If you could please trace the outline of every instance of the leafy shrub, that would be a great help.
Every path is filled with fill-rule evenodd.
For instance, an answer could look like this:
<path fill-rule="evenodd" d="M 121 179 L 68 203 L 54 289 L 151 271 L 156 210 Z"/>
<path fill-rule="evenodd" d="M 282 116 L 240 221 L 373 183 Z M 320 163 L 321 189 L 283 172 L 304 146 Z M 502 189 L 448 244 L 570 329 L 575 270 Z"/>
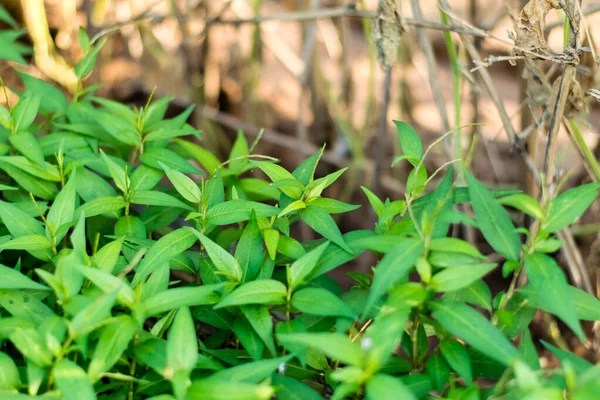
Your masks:
<path fill-rule="evenodd" d="M 172 119 L 163 118 L 170 98 L 153 101 L 138 109 L 97 97 L 82 87 L 71 102 L 50 84 L 23 74 L 26 90 L 11 108 L 0 108 L 1 227 L 0 304 L 0 398 L 133 399 L 316 399 L 323 398 L 416 399 L 430 396 L 454 399 L 562 399 L 565 390 L 572 399 L 597 399 L 600 369 L 572 353 L 542 342 L 561 362 L 560 369 L 542 370 L 528 326 L 538 308 L 561 319 L 582 341 L 586 340 L 580 320 L 600 320 L 600 301 L 570 285 L 551 255 L 562 245 L 552 234 L 574 222 L 597 197 L 598 184 L 579 186 L 541 203 L 519 192 L 489 191 L 467 171 L 449 169 L 437 187 L 425 195 L 430 178 L 423 162 L 427 155 L 417 134 L 407 124 L 396 122 L 404 159 L 412 164 L 405 200 L 384 201 L 363 188 L 378 219 L 374 231 L 360 230 L 342 234 L 331 216 L 358 208 L 322 195 L 344 170 L 319 178 L 314 176 L 322 151 L 310 157 L 291 173 L 268 157 L 253 155 L 254 147 L 239 133 L 228 160 L 222 163 L 212 153 L 181 137 L 200 134 L 186 123 L 191 109 Z M 447 236 L 452 223 L 478 227 L 490 246 L 505 259 L 501 272 L 514 280 L 509 289 L 493 297 L 482 277 L 499 266 L 466 241 Z M 373 274 L 351 274 L 357 283 L 346 292 L 326 273 L 367 251 L 378 256 Z M 519 210 L 536 219 L 535 230 L 516 229 L 503 205 Z M 291 226 L 301 220 L 323 239 L 300 243 L 290 235 Z M 82 46 L 90 51 L 77 68 L 79 78 L 89 73 L 99 46 L 91 47 L 82 33 Z M 474 210 L 474 220 L 453 206 L 469 202 Z M 524 269 L 530 282 L 519 288 L 514 284 Z M 269 180 L 248 177 L 247 171 L 260 169 Z"/>

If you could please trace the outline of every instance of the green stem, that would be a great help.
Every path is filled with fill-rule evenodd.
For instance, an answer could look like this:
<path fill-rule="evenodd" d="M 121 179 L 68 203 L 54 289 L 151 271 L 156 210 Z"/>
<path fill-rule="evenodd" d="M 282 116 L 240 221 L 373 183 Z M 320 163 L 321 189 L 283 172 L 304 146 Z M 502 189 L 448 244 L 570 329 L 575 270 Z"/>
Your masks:
<path fill-rule="evenodd" d="M 580 149 L 587 163 L 594 175 L 596 181 L 600 181 L 600 167 L 593 153 L 585 141 L 577 123 L 573 120 L 569 120 L 569 125 L 572 130 L 573 137 Z"/>
<path fill-rule="evenodd" d="M 461 70 L 456 51 L 451 35 L 450 31 L 444 31 L 443 33 L 448 53 L 452 75 L 454 108 L 455 116 L 455 126 L 460 126 L 461 106 Z M 454 134 L 455 158 L 462 159 L 462 141 L 460 129 L 457 129 Z M 440 10 L 442 22 L 446 25 L 450 24 L 446 13 Z"/>

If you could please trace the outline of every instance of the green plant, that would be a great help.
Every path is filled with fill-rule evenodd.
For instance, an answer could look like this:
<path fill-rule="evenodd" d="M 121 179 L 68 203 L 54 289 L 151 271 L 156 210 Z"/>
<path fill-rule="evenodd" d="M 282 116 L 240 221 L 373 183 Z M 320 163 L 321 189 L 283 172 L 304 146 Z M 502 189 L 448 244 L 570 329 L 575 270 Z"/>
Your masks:
<path fill-rule="evenodd" d="M 586 338 L 579 320 L 600 320 L 600 301 L 570 285 L 551 255 L 562 245 L 552 234 L 572 224 L 597 197 L 599 184 L 584 185 L 539 202 L 515 191 L 489 191 L 467 171 L 463 171 L 468 187 L 455 187 L 452 167 L 433 191 L 425 193 L 431 178 L 423 162 L 427 154 L 416 132 L 403 122 L 396 122 L 403 155 L 413 166 L 404 200 L 383 201 L 363 187 L 378 220 L 374 229 L 341 233 L 330 214 L 349 212 L 358 208 L 321 195 L 345 170 L 319 178 L 314 175 L 322 150 L 310 157 L 290 173 L 269 157 L 258 156 L 240 132 L 227 162 L 182 137 L 200 134 L 185 122 L 192 109 L 172 119 L 164 119 L 169 98 L 152 101 L 138 109 L 92 95 L 93 89 L 80 88 L 71 102 L 49 83 L 21 74 L 27 89 L 16 104 L 0 110 L 0 221 L 0 385 L 0 398 L 133 399 L 316 399 L 323 398 L 416 399 L 430 396 L 454 399 L 502 398 L 507 399 L 596 399 L 600 369 L 572 353 L 543 343 L 562 363 L 559 369 L 542 370 L 528 326 L 538 308 L 561 319 L 583 342 Z M 447 236 L 451 224 L 467 224 L 479 229 L 491 247 L 505 259 L 501 272 L 513 282 L 507 291 L 493 296 L 482 278 L 498 266 L 467 241 Z M 368 251 L 378 256 L 373 274 L 351 274 L 357 283 L 346 292 L 326 273 Z M 519 210 L 536 219 L 535 230 L 516 229 L 503 205 Z M 291 226 L 302 221 L 324 238 L 301 244 L 290 235 Z M 76 71 L 80 79 L 89 73 L 97 51 L 82 32 L 79 39 L 88 53 Z M 474 210 L 474 219 L 454 209 L 454 205 L 469 202 Z M 247 177 L 250 170 L 261 170 L 270 180 Z M 515 282 L 524 270 L 530 283 L 518 288 Z"/>

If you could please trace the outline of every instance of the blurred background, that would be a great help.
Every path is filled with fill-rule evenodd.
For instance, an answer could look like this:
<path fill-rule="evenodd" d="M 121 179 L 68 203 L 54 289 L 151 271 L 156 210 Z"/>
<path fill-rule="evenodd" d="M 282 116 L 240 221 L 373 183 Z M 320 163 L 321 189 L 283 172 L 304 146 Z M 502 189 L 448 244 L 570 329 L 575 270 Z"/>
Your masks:
<path fill-rule="evenodd" d="M 237 131 L 242 129 L 251 141 L 262 128 L 266 130 L 256 152 L 279 158 L 285 167 L 293 168 L 323 145 L 327 145 L 318 176 L 349 166 L 341 181 L 328 190 L 327 196 L 365 206 L 357 212 L 339 216 L 343 231 L 372 227 L 375 221 L 360 186 L 369 187 L 383 198 L 401 199 L 409 168 L 403 163 L 390 167 L 400 150 L 393 119 L 410 123 L 428 145 L 456 126 L 464 125 L 459 144 L 436 146 L 426 162 L 430 173 L 447 162 L 463 157 L 477 177 L 493 188 L 518 188 L 535 195 L 538 191 L 532 168 L 542 169 L 553 99 L 563 67 L 551 54 L 563 52 L 565 40 L 564 12 L 552 8 L 549 0 L 534 0 L 521 12 L 527 1 L 463 0 L 459 1 L 403 0 L 0 0 L 5 8 L 28 33 L 19 40 L 35 49 L 35 62 L 30 65 L 0 62 L 0 76 L 16 92 L 24 87 L 15 70 L 51 81 L 66 92 L 73 91 L 71 67 L 83 56 L 76 36 L 80 26 L 85 27 L 93 41 L 108 39 L 98 56 L 96 68 L 85 81 L 88 86 L 99 84 L 97 94 L 128 103 L 143 105 L 154 89 L 155 97 L 170 96 L 174 99 L 169 113 L 174 116 L 191 104 L 197 105 L 189 121 L 202 132 L 204 146 L 225 161 Z M 593 42 L 600 32 L 600 2 L 584 2 L 581 9 L 584 52 L 576 74 L 580 93 L 570 93 L 566 114 L 571 122 L 559 128 L 556 158 L 557 176 L 562 177 L 570 171 L 569 185 L 598 180 L 600 172 L 595 161 L 599 156 L 600 105 L 593 96 L 598 81 L 597 48 Z M 579 256 L 592 273 L 597 266 L 596 237 L 600 227 L 594 222 L 599 211 L 596 204 L 572 233 Z M 523 59 L 512 47 L 521 24 L 538 31 L 547 50 L 545 59 Z M 509 140 L 511 130 L 521 138 L 516 148 Z"/>

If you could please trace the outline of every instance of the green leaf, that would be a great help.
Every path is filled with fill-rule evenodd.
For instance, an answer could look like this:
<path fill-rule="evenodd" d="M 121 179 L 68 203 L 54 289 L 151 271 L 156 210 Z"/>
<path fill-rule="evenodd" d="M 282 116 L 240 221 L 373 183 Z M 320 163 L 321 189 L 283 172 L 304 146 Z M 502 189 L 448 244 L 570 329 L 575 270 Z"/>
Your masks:
<path fill-rule="evenodd" d="M 27 235 L 16 238 L 4 243 L 0 244 L 0 250 L 42 250 L 47 249 L 52 247 L 52 243 L 44 236 L 38 235 Z"/>
<path fill-rule="evenodd" d="M 442 393 L 444 388 L 450 377 L 451 370 L 444 358 L 441 354 L 437 353 L 429 357 L 426 363 L 426 371 L 430 378 L 434 388 L 438 393 Z"/>
<path fill-rule="evenodd" d="M 595 321 L 600 321 L 600 300 L 584 291 L 576 287 L 569 285 L 567 289 L 572 302 L 574 306 L 577 318 L 584 320 Z"/>
<path fill-rule="evenodd" d="M 59 112 L 65 110 L 67 106 L 67 101 L 65 96 L 59 89 L 48 83 L 42 80 L 18 71 L 19 76 L 25 85 L 27 92 L 37 93 L 41 95 L 40 109 L 49 112 Z"/>
<path fill-rule="evenodd" d="M 216 225 L 227 225 L 249 220 L 253 211 L 256 213 L 256 217 L 259 218 L 269 217 L 277 215 L 281 211 L 279 208 L 257 202 L 238 199 L 220 203 L 208 209 L 206 216 L 208 223 Z"/>
<path fill-rule="evenodd" d="M 321 196 L 322 192 L 328 187 L 336 181 L 348 168 L 346 167 L 319 179 L 316 179 L 309 184 L 307 188 L 307 198 L 315 198 Z"/>
<path fill-rule="evenodd" d="M 168 207 L 185 209 L 191 211 L 194 209 L 183 202 L 172 196 L 166 193 L 155 191 L 138 191 L 133 193 L 130 197 L 130 201 L 134 204 L 148 205 Z"/>
<path fill-rule="evenodd" d="M 72 224 L 75 210 L 76 198 L 76 170 L 74 169 L 67 183 L 56 197 L 46 217 L 46 224 L 52 234 L 56 243 L 60 242 L 66 233 L 65 229 L 62 234 L 59 233 L 62 227 L 66 225 L 69 226 Z"/>
<path fill-rule="evenodd" d="M 529 368 L 535 370 L 540 370 L 539 356 L 537 352 L 536 348 L 533 342 L 529 329 L 525 329 L 523 332 L 523 335 L 520 342 L 518 350 L 521 358 L 526 364 Z"/>
<path fill-rule="evenodd" d="M 167 141 L 179 137 L 191 135 L 199 136 L 197 135 L 197 131 L 185 127 L 180 129 L 159 128 L 147 134 L 144 138 L 145 142 L 162 141 Z"/>
<path fill-rule="evenodd" d="M 465 173 L 468 183 L 468 190 L 471 201 L 479 228 L 487 241 L 496 251 L 508 259 L 519 260 L 521 241 L 506 211 L 495 199 L 493 195 L 466 170 Z"/>
<path fill-rule="evenodd" d="M 264 351 L 265 345 L 264 343 L 253 328 L 247 319 L 243 316 L 239 316 L 234 320 L 233 327 L 233 332 L 235 336 L 241 344 L 244 350 L 249 354 L 251 358 L 257 361 L 262 359 Z"/>
<path fill-rule="evenodd" d="M 242 280 L 243 273 L 237 260 L 228 252 L 216 243 L 193 228 L 188 228 L 189 231 L 196 235 L 204 247 L 209 257 L 219 271 L 224 275 L 233 280 L 238 282 Z"/>
<path fill-rule="evenodd" d="M 25 328 L 17 327 L 10 335 L 9 339 L 17 349 L 18 351 L 22 353 L 24 357 L 30 360 L 39 366 L 44 367 L 52 364 L 52 355 L 46 346 L 43 339 L 38 331 L 33 328 Z"/>
<path fill-rule="evenodd" d="M 431 251 L 440 251 L 450 253 L 459 253 L 468 255 L 482 260 L 487 258 L 479 252 L 479 250 L 469 243 L 461 239 L 448 237 L 449 238 L 439 238 L 430 240 L 429 249 Z"/>
<path fill-rule="evenodd" d="M 562 193 L 551 201 L 546 214 L 546 218 L 540 228 L 547 232 L 554 232 L 563 229 L 572 223 L 583 214 L 586 210 L 594 201 L 598 196 L 598 189 L 600 186 L 597 182 L 592 184 L 582 185 Z"/>
<path fill-rule="evenodd" d="M 165 148 L 151 147 L 146 149 L 142 155 L 140 155 L 140 160 L 145 164 L 150 167 L 161 170 L 161 163 L 172 169 L 173 169 L 182 173 L 197 174 L 203 174 L 203 172 L 197 169 L 187 161 L 176 153 Z"/>
<path fill-rule="evenodd" d="M 248 143 L 242 131 L 238 131 L 236 139 L 232 147 L 231 151 L 229 155 L 230 162 L 229 167 L 236 175 L 241 173 L 249 162 L 247 157 L 249 153 Z"/>
<path fill-rule="evenodd" d="M 76 167 L 77 173 L 76 189 L 78 194 L 83 200 L 87 202 L 100 197 L 113 197 L 117 195 L 117 193 L 112 185 L 95 173 L 82 166 Z"/>
<path fill-rule="evenodd" d="M 320 197 L 316 198 L 309 203 L 312 205 L 318 207 L 324 210 L 330 214 L 336 214 L 348 212 L 358 209 L 361 205 L 354 205 L 345 203 L 334 199 Z"/>
<path fill-rule="evenodd" d="M 333 360 L 337 360 L 349 365 L 360 366 L 363 360 L 363 353 L 358 343 L 352 341 L 345 335 L 338 333 L 328 333 L 293 333 L 277 334 L 278 341 L 285 345 L 290 344 L 316 348 L 324 353 Z"/>
<path fill-rule="evenodd" d="M 209 174 L 213 174 L 215 170 L 219 167 L 221 163 L 217 157 L 216 157 L 210 152 L 192 142 L 180 139 L 175 139 L 175 142 L 185 150 L 190 156 L 194 158 L 206 169 Z"/>
<path fill-rule="evenodd" d="M 11 118 L 10 113 L 4 106 L 0 106 L 0 126 L 2 126 L 8 130 L 10 130 L 11 124 Z M 4 152 L 8 152 L 8 148 L 5 148 Z"/>
<path fill-rule="evenodd" d="M 583 342 L 587 341 L 575 312 L 575 308 L 572 302 L 568 288 L 568 284 L 564 273 L 552 258 L 544 254 L 534 253 L 527 256 L 525 260 L 525 268 L 531 286 L 538 295 L 541 302 L 540 307 L 546 311 L 556 315 L 568 325 L 578 336 Z"/>
<path fill-rule="evenodd" d="M 51 290 L 46 286 L 42 285 L 32 280 L 15 269 L 7 267 L 1 264 L 0 265 L 0 289 L 20 289 L 43 290 Z"/>
<path fill-rule="evenodd" d="M 563 366 L 568 363 L 573 369 L 576 374 L 580 375 L 593 368 L 594 366 L 593 364 L 571 352 L 566 351 L 558 348 L 543 340 L 539 340 L 560 362 Z"/>
<path fill-rule="evenodd" d="M 240 238 L 237 244 L 234 256 L 238 263 L 242 271 L 242 281 L 246 281 L 253 280 L 259 272 L 263 259 L 263 254 L 262 237 L 260 233 L 260 229 L 255 217 L 254 219 L 253 217 L 243 230 Z"/>
<path fill-rule="evenodd" d="M 219 299 L 217 292 L 223 288 L 223 282 L 218 284 L 206 285 L 195 287 L 179 287 L 160 292 L 150 297 L 143 301 L 141 308 L 146 317 L 154 316 L 173 309 L 184 307 L 189 307 L 210 304 L 215 304 Z"/>
<path fill-rule="evenodd" d="M 435 291 L 442 292 L 447 292 L 461 289 L 470 285 L 481 278 L 495 268 L 498 264 L 475 264 L 469 265 L 448 268 L 443 270 L 434 275 L 430 284 Z"/>
<path fill-rule="evenodd" d="M 420 240 L 407 238 L 401 241 L 400 244 L 386 254 L 376 267 L 374 276 L 369 295 L 363 311 L 363 317 L 366 316 L 374 305 L 385 293 L 389 289 L 400 280 L 407 277 L 410 271 L 421 254 L 423 248 L 423 244 Z"/>
<path fill-rule="evenodd" d="M 241 309 L 243 314 L 259 337 L 262 339 L 270 353 L 274 356 L 277 354 L 273 338 L 273 322 L 272 317 L 267 306 L 242 306 Z"/>
<path fill-rule="evenodd" d="M 103 39 L 90 49 L 85 55 L 82 60 L 77 63 L 74 69 L 76 76 L 81 80 L 91 72 L 96 62 L 97 55 L 103 46 L 107 39 L 103 37 Z"/>
<path fill-rule="evenodd" d="M 537 201 L 531 197 L 525 194 L 515 194 L 503 197 L 498 200 L 500 204 L 509 206 L 517 209 L 541 221 L 544 217 L 544 213 L 542 209 Z"/>
<path fill-rule="evenodd" d="M 112 273 L 118 260 L 121 250 L 124 238 L 120 238 L 107 244 L 94 255 L 92 260 L 96 267 L 103 271 L 108 273 Z"/>
<path fill-rule="evenodd" d="M 208 378 L 206 379 L 194 381 L 187 391 L 186 400 L 267 400 L 272 398 L 274 391 L 272 387 L 264 385 L 258 385 L 242 382 L 220 381 Z"/>
<path fill-rule="evenodd" d="M 367 330 L 364 337 L 368 340 L 364 343 L 369 343 L 368 338 L 372 341 L 367 353 L 367 359 L 365 365 L 368 370 L 379 370 L 388 363 L 401 340 L 407 322 L 409 317 L 410 310 L 405 301 L 400 302 L 388 302 L 394 305 L 387 306 L 375 317 L 374 322 Z"/>
<path fill-rule="evenodd" d="M 100 150 L 103 159 L 108 168 L 110 174 L 114 181 L 116 186 L 124 193 L 128 193 L 129 183 L 129 178 L 127 175 L 125 170 L 104 153 L 104 151 Z"/>
<path fill-rule="evenodd" d="M 277 400 L 323 400 L 323 397 L 314 390 L 305 384 L 288 376 L 278 374 L 274 374 L 272 380 L 274 386 L 276 391 Z"/>
<path fill-rule="evenodd" d="M 18 369 L 11 357 L 4 352 L 0 352 L 0 371 L 3 371 L 0 375 L 0 390 L 5 390 L 16 391 L 21 384 L 21 381 Z M 2 10 L 0 7 L 0 11 Z"/>
<path fill-rule="evenodd" d="M 474 282 L 468 286 L 458 290 L 446 293 L 443 297 L 448 300 L 456 302 L 464 302 L 481 307 L 486 310 L 492 311 L 491 302 L 491 293 L 489 287 L 481 280 Z"/>
<path fill-rule="evenodd" d="M 130 188 L 132 192 L 138 191 L 152 190 L 159 182 L 163 176 L 163 171 L 152 168 L 142 164 L 136 168 L 131 177 Z"/>
<path fill-rule="evenodd" d="M 505 306 L 503 311 L 513 318 L 505 323 L 500 317 L 498 321 L 497 327 L 504 335 L 510 339 L 514 338 L 527 328 L 533 319 L 537 311 L 537 307 L 533 307 L 529 298 L 524 296 L 524 288 L 520 288 L 508 301 Z M 498 310 L 495 314 L 498 315 Z"/>
<path fill-rule="evenodd" d="M 16 21 L 4 7 L 0 7 L 0 21 L 2 21 L 6 23 L 12 27 L 12 28 L 16 29 L 18 28 L 18 24 Z"/>
<path fill-rule="evenodd" d="M 300 186 L 294 185 L 287 185 L 280 187 L 281 191 L 292 199 L 298 199 L 302 197 L 304 185 L 301 184 L 292 174 L 282 167 L 271 162 L 263 161 L 254 161 L 250 163 L 262 170 L 271 180 L 274 183 L 285 180 L 288 180 L 292 182 L 298 182 Z"/>
<path fill-rule="evenodd" d="M 45 231 L 41 222 L 33 218 L 13 205 L 4 201 L 0 201 L 0 218 L 12 236 L 17 237 L 28 235 L 44 235 Z"/>
<path fill-rule="evenodd" d="M 294 262 L 290 267 L 288 271 L 288 285 L 291 290 L 301 284 L 306 282 L 313 272 L 316 267 L 319 260 L 329 245 L 329 242 L 325 242 L 307 253 Z"/>
<path fill-rule="evenodd" d="M 66 400 L 96 400 L 96 395 L 94 389 L 84 370 L 71 360 L 67 359 L 63 359 L 54 366 L 53 371 L 52 371 L 56 384 Z"/>
<path fill-rule="evenodd" d="M 307 288 L 297 291 L 292 298 L 292 305 L 300 311 L 308 314 L 329 316 L 346 317 L 354 320 L 358 317 L 351 308 L 338 297 L 334 294 L 324 289 L 316 288 Z"/>
<path fill-rule="evenodd" d="M 214 308 L 219 308 L 249 304 L 284 304 L 287 290 L 284 284 L 278 281 L 272 280 L 258 280 L 245 283 L 223 298 Z"/>
<path fill-rule="evenodd" d="M 33 134 L 27 131 L 22 131 L 17 134 L 9 136 L 9 140 L 12 145 L 22 154 L 34 163 L 44 169 L 45 165 L 44 154 L 40 145 L 38 141 Z"/>
<path fill-rule="evenodd" d="M 13 107 L 11 111 L 13 119 L 13 131 L 18 132 L 27 129 L 34 121 L 37 115 L 39 109 L 41 98 L 40 94 L 32 92 L 26 92 Z"/>
<path fill-rule="evenodd" d="M 393 400 L 397 399 L 410 400 L 417 400 L 417 398 L 411 390 L 398 378 L 384 374 L 377 374 L 370 378 L 366 385 L 367 396 L 366 400 Z"/>
<path fill-rule="evenodd" d="M 396 125 L 401 146 L 403 154 L 407 156 L 415 157 L 416 159 L 421 160 L 423 153 L 423 146 L 419 137 L 415 130 L 409 125 L 404 122 L 393 120 L 394 124 Z"/>
<path fill-rule="evenodd" d="M 9 176 L 16 181 L 18 185 L 22 187 L 26 192 L 30 192 L 35 196 L 45 200 L 52 200 L 57 195 L 58 189 L 54 183 L 38 179 L 30 174 L 22 171 L 21 169 L 17 168 L 10 164 L 0 160 L 0 168 Z"/>
<path fill-rule="evenodd" d="M 517 351 L 507 339 L 484 317 L 476 311 L 466 305 L 443 300 L 441 301 L 432 302 L 430 306 L 433 311 L 433 317 L 446 329 L 454 335 L 460 338 L 480 352 L 508 366 L 518 357 Z"/>
<path fill-rule="evenodd" d="M 147 230 L 143 221 L 139 218 L 134 216 L 129 215 L 127 216 L 120 217 L 115 226 L 114 232 L 116 237 L 117 236 L 140 239 L 145 240 L 147 237 Z"/>
<path fill-rule="evenodd" d="M 83 213 L 88 218 L 103 214 L 115 212 L 125 207 L 126 203 L 124 198 L 120 196 L 115 196 L 113 197 L 100 197 L 92 200 L 85 203 L 77 209 L 75 213 L 74 220 L 79 220 L 79 219 Z"/>
<path fill-rule="evenodd" d="M 109 294 L 116 290 L 118 290 L 117 298 L 119 302 L 125 305 L 131 309 L 135 308 L 136 301 L 134 291 L 129 287 L 125 281 L 109 273 L 99 269 L 92 268 L 81 266 L 77 266 L 77 270 L 80 272 L 106 294 Z"/>
<path fill-rule="evenodd" d="M 361 186 L 361 188 L 366 195 L 376 215 L 379 217 L 383 214 L 385 207 L 384 203 L 372 192 L 370 190 L 363 186 Z"/>
<path fill-rule="evenodd" d="M 300 218 L 315 231 L 339 246 L 350 254 L 355 254 L 348 246 L 344 240 L 340 231 L 332 217 L 325 211 L 315 206 L 308 205 L 307 208 L 300 211 Z"/>
<path fill-rule="evenodd" d="M 89 38 L 86 32 L 84 27 L 80 26 L 78 32 L 78 42 L 84 53 L 88 52 L 91 46 L 91 43 Z"/>
<path fill-rule="evenodd" d="M 284 216 L 292 212 L 307 208 L 306 207 L 306 203 L 302 200 L 295 200 L 286 206 L 277 216 L 279 218 Z"/>
<path fill-rule="evenodd" d="M 0 304 L 8 313 L 12 315 L 34 323 L 38 325 L 49 317 L 53 316 L 54 312 L 45 304 L 30 292 L 21 290 L 0 290 Z M 7 319 L 3 318 L 3 325 Z"/>
<path fill-rule="evenodd" d="M 90 304 L 85 307 L 74 316 L 69 327 L 71 337 L 75 338 L 86 334 L 92 331 L 98 327 L 108 318 L 110 317 L 112 308 L 115 303 L 119 290 L 114 290 L 112 293 L 104 294 Z"/>
<path fill-rule="evenodd" d="M 133 279 L 132 284 L 133 286 L 144 281 L 147 277 L 163 263 L 168 261 L 177 255 L 191 247 L 197 240 L 195 233 L 191 230 L 186 228 L 182 228 L 171 232 L 163 236 L 149 249 L 141 263 L 136 269 L 136 274 Z"/>
<path fill-rule="evenodd" d="M 126 315 L 122 315 L 117 317 L 109 324 L 105 326 L 102 330 L 91 361 L 88 368 L 88 374 L 91 380 L 95 381 L 100 378 L 101 373 L 108 371 L 115 365 L 123 353 L 127 348 L 137 330 L 137 323 L 130 317 Z"/>
<path fill-rule="evenodd" d="M 198 186 L 194 181 L 185 175 L 178 171 L 171 169 L 164 164 L 160 163 L 174 187 L 181 196 L 188 201 L 194 203 L 200 203 L 202 199 L 200 188 Z"/>
<path fill-rule="evenodd" d="M 61 178 L 60 173 L 57 167 L 44 161 L 40 166 L 24 156 L 5 156 L 0 158 L 1 161 L 8 163 L 17 168 L 39 179 L 54 182 L 60 182 Z"/>
<path fill-rule="evenodd" d="M 194 323 L 188 307 L 180 308 L 175 317 L 172 325 L 168 332 L 167 343 L 167 368 L 172 370 L 175 373 L 180 370 L 191 372 L 195 365 L 198 357 L 198 345 Z M 167 370 L 164 375 L 168 375 Z"/>
<path fill-rule="evenodd" d="M 470 359 L 466 350 L 461 343 L 452 339 L 448 339 L 440 342 L 440 347 L 441 353 L 452 369 L 458 373 L 465 381 L 467 385 L 470 385 L 472 381 L 472 368 Z"/>
<path fill-rule="evenodd" d="M 279 241 L 280 235 L 279 231 L 272 229 L 266 229 L 263 233 L 264 237 L 265 245 L 267 249 L 268 253 L 272 260 L 275 260 L 278 245 Z"/>
<path fill-rule="evenodd" d="M 209 377 L 210 379 L 214 379 L 222 381 L 245 382 L 252 383 L 258 383 L 269 377 L 282 364 L 283 364 L 292 357 L 289 355 L 272 359 L 265 359 L 235 366 L 218 371 Z"/>

